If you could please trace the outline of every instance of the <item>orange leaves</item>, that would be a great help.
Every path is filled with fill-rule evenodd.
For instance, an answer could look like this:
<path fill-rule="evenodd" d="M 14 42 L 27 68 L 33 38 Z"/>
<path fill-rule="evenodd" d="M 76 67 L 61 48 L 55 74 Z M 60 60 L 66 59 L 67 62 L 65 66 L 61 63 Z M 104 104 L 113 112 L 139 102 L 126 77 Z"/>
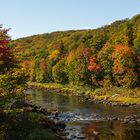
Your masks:
<path fill-rule="evenodd" d="M 47 62 L 44 60 L 43 59 L 40 63 L 40 68 L 41 72 L 43 72 L 44 73 L 46 69 L 47 65 Z"/>
<path fill-rule="evenodd" d="M 26 61 L 23 61 L 23 65 L 22 63 L 24 71 L 26 75 L 26 76 L 30 77 L 30 72 L 32 67 L 32 63 L 34 62 L 28 60 L 24 60 Z"/>
<path fill-rule="evenodd" d="M 120 74 L 125 73 L 123 72 L 127 71 L 127 67 L 131 67 L 132 63 L 132 54 L 133 56 L 132 51 L 132 49 L 130 47 L 122 45 L 117 45 L 115 48 L 113 53 L 112 54 L 112 58 L 114 62 L 114 64 L 113 69 L 112 67 L 114 73 L 117 74 L 117 73 Z"/>
<path fill-rule="evenodd" d="M 88 64 L 89 62 L 90 57 L 94 54 L 95 49 L 93 48 L 86 48 L 88 47 L 84 48 L 83 52 L 83 56 L 84 56 L 87 62 Z"/>
<path fill-rule="evenodd" d="M 70 63 L 73 59 L 75 56 L 75 51 L 71 51 L 67 57 L 67 62 Z"/>
<path fill-rule="evenodd" d="M 120 62 L 118 62 L 118 63 L 114 65 L 112 69 L 113 69 L 114 74 L 121 74 L 125 72 L 126 70 Z"/>
<path fill-rule="evenodd" d="M 83 53 L 84 57 L 88 57 L 92 55 L 93 54 L 95 49 L 93 48 L 86 48 L 88 47 L 84 48 Z"/>
<path fill-rule="evenodd" d="M 122 55 L 126 54 L 127 55 L 131 55 L 132 53 L 132 51 L 130 47 L 122 45 L 117 45 L 115 48 L 115 50 L 113 54 L 113 55 L 117 56 L 115 55 Z"/>
<path fill-rule="evenodd" d="M 101 69 L 101 67 L 98 63 L 97 65 L 96 59 L 93 55 L 91 58 L 90 56 L 90 62 L 89 63 L 88 70 L 92 72 L 99 72 Z"/>
<path fill-rule="evenodd" d="M 129 87 L 131 87 L 136 84 L 137 80 L 136 74 L 134 70 L 134 62 L 132 49 L 130 47 L 121 45 L 117 45 L 115 48 L 113 53 L 112 54 L 113 64 L 113 68 L 112 68 L 114 75 L 115 78 L 117 83 L 122 86 Z"/>
<path fill-rule="evenodd" d="M 94 48 L 90 48 L 84 47 L 86 48 L 82 47 L 78 47 L 76 51 L 72 51 L 69 55 L 68 54 L 67 61 L 70 62 L 75 58 L 77 58 L 78 66 L 77 65 L 77 70 L 81 71 L 80 72 L 86 67 L 86 69 L 87 69 L 92 72 L 99 72 L 101 68 L 101 67 L 98 63 L 97 65 L 96 58 L 94 52 Z"/>
<path fill-rule="evenodd" d="M 76 50 L 72 50 L 67 57 L 67 62 L 69 63 L 75 58 L 80 58 L 83 53 L 84 49 L 82 46 L 80 48 L 79 46 Z"/>

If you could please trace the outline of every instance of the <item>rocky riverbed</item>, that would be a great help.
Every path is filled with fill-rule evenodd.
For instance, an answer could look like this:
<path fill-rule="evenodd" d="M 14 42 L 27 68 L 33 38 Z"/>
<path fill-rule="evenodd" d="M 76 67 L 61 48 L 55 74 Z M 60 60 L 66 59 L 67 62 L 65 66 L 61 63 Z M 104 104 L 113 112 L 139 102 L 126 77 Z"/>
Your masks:
<path fill-rule="evenodd" d="M 32 96 L 32 104 L 29 105 L 32 106 L 28 108 L 27 111 L 32 111 L 44 114 L 48 118 L 54 122 L 56 127 L 58 123 L 58 125 L 63 126 L 63 129 L 59 128 L 58 135 L 61 135 L 63 139 L 74 140 L 86 139 L 87 140 L 93 140 L 97 139 L 102 140 L 103 135 L 104 136 L 109 136 L 111 140 L 113 136 L 114 137 L 117 139 L 120 134 L 122 137 L 126 136 L 130 133 L 133 137 L 137 137 L 140 138 L 139 133 L 140 135 L 140 110 L 135 105 L 127 107 L 125 106 L 111 106 L 107 104 L 101 104 L 98 102 L 85 102 L 89 99 L 84 98 L 80 96 L 71 96 L 68 94 L 60 94 L 62 93 L 57 94 L 54 92 L 50 92 L 46 90 L 32 90 L 27 93 L 27 94 Z M 122 140 L 125 140 L 125 138 L 122 138 Z M 60 132 L 64 133 L 63 134 L 59 133 Z M 132 136 L 127 136 L 130 137 Z"/>
<path fill-rule="evenodd" d="M 134 115 L 125 116 L 124 118 L 119 118 L 115 116 L 104 118 L 96 114 L 92 114 L 83 116 L 80 116 L 80 115 L 68 112 L 62 112 L 55 108 L 52 110 L 44 108 L 40 106 L 37 106 L 31 103 L 27 103 L 25 109 L 28 112 L 34 112 L 43 114 L 47 117 L 46 119 L 44 118 L 41 123 L 44 127 L 51 127 L 55 132 L 56 130 L 57 135 L 63 139 L 72 140 L 76 139 L 79 140 L 85 139 L 87 140 L 91 140 L 86 138 L 86 137 L 82 132 L 81 130 L 75 127 L 68 127 L 67 128 L 66 123 L 73 122 L 75 122 L 80 121 L 78 122 L 85 120 L 83 121 L 93 120 L 97 122 L 110 121 L 119 121 L 122 123 L 127 124 L 131 123 L 130 124 L 140 125 L 140 114 Z M 98 139 L 98 137 L 100 134 L 100 132 L 96 131 L 92 131 L 93 138 L 92 140 Z M 111 130 L 110 134 L 112 133 L 113 136 L 114 132 L 112 131 Z"/>

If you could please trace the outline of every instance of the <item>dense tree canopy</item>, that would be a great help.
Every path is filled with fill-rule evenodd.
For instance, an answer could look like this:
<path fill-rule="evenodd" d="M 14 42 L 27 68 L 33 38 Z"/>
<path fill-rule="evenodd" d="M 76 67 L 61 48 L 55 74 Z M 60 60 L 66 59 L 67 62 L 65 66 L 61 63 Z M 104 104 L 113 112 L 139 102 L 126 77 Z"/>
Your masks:
<path fill-rule="evenodd" d="M 7 33 L 9 31 L 6 29 L 2 29 L 4 28 L 0 27 L 0 101 L 1 109 L 5 108 L 10 107 L 8 104 L 12 105 L 17 99 L 16 97 L 20 97 L 21 96 L 23 92 L 24 86 L 26 83 L 26 79 L 24 75 L 24 71 L 21 68 L 19 62 L 17 62 L 14 56 L 12 48 L 10 48 L 10 38 Z"/>
<path fill-rule="evenodd" d="M 77 84 L 87 85 L 91 85 L 94 87 L 98 86 L 102 86 L 103 81 L 109 81 L 113 85 L 117 86 L 132 87 L 130 88 L 139 86 L 140 82 L 140 15 L 135 15 L 132 19 L 128 19 L 116 21 L 110 25 L 105 26 L 94 30 L 76 30 L 78 31 L 70 30 L 72 31 L 55 32 L 48 34 L 36 35 L 24 38 L 19 39 L 12 41 L 11 45 L 15 47 L 15 50 L 20 58 L 23 60 L 23 65 L 28 76 L 29 80 L 39 82 L 51 82 Z"/>
<path fill-rule="evenodd" d="M 4 73 L 14 66 L 15 64 L 14 65 L 14 60 L 13 55 L 10 48 L 9 47 L 9 43 L 10 39 L 8 35 L 7 34 L 8 30 L 6 29 L 2 29 L 2 26 L 0 26 L 0 74 L 3 73 Z"/>

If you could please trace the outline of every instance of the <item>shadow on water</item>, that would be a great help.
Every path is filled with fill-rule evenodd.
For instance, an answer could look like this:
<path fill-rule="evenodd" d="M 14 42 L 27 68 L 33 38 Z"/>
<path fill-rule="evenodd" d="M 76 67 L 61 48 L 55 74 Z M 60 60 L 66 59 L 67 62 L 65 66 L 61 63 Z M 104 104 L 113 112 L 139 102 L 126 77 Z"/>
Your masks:
<path fill-rule="evenodd" d="M 106 121 L 102 122 L 92 122 L 87 125 L 82 129 L 83 133 L 85 133 L 86 137 L 91 138 L 97 138 L 101 140 L 139 140 L 140 138 L 140 128 L 139 130 L 138 126 L 131 125 L 125 124 L 120 123 L 122 122 L 116 121 Z"/>
<path fill-rule="evenodd" d="M 28 93 L 30 97 L 34 104 L 47 108 L 51 109 L 55 109 L 55 108 L 59 109 L 60 113 L 58 114 L 57 119 L 66 122 L 67 126 L 66 128 L 67 136 L 68 138 L 73 140 L 89 138 L 87 139 L 92 140 L 98 139 L 101 140 L 140 140 L 140 126 L 135 124 L 125 124 L 120 121 L 111 121 L 111 118 L 115 117 L 120 118 L 120 119 L 130 115 L 136 115 L 140 114 L 140 110 L 139 108 L 127 107 L 111 106 L 100 104 L 91 103 L 87 102 L 83 102 L 80 97 L 76 97 L 71 95 L 56 94 L 56 93 L 38 90 L 30 90 L 26 93 Z"/>

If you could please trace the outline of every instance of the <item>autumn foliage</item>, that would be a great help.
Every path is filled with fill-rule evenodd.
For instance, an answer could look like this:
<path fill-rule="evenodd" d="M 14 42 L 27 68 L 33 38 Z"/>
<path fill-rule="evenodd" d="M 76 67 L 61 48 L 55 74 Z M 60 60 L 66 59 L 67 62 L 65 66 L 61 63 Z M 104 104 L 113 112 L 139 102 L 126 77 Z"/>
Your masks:
<path fill-rule="evenodd" d="M 5 29 L 4 30 L 1 26 L 0 29 L 0 87 L 1 109 L 5 107 L 7 103 L 13 104 L 13 99 L 22 94 L 24 92 L 22 92 L 26 83 L 26 81 L 24 73 L 17 60 L 15 60 L 14 53 L 12 49 L 11 47 L 10 49 L 10 38 L 7 33 L 9 31 Z"/>
<path fill-rule="evenodd" d="M 135 84 L 137 80 L 136 75 L 134 69 L 134 62 L 132 48 L 131 48 L 127 46 L 121 45 L 117 45 L 115 48 L 113 53 L 112 54 L 112 58 L 114 62 L 114 64 L 112 68 L 113 72 L 117 82 L 121 85 L 127 86 L 129 87 Z"/>
<path fill-rule="evenodd" d="M 12 67 L 14 66 L 14 62 L 12 61 L 14 61 L 12 51 L 10 47 L 9 49 L 9 44 L 10 40 L 9 36 L 7 34 L 8 30 L 6 29 L 2 29 L 2 27 L 0 27 L 0 70 L 1 68 L 0 73 L 3 73 L 8 70 Z"/>
<path fill-rule="evenodd" d="M 35 82 L 55 82 L 64 84 L 67 83 L 77 85 L 88 85 L 94 87 L 98 87 L 108 84 L 108 86 L 113 85 L 113 86 L 130 87 L 128 88 L 138 87 L 140 83 L 140 24 L 140 15 L 136 15 L 131 19 L 127 19 L 113 22 L 112 24 L 93 30 L 83 30 L 58 32 L 54 32 L 49 34 L 37 35 L 25 38 L 18 39 L 13 41 L 12 46 L 18 51 L 18 55 L 23 61 L 25 71 L 29 78 L 28 79 Z M 2 57 L 9 61 L 10 58 Z"/>
<path fill-rule="evenodd" d="M 88 68 L 91 72 L 99 72 L 101 69 L 101 67 L 98 63 L 97 65 L 96 59 L 93 55 L 91 58 L 90 56 L 90 60 Z"/>

